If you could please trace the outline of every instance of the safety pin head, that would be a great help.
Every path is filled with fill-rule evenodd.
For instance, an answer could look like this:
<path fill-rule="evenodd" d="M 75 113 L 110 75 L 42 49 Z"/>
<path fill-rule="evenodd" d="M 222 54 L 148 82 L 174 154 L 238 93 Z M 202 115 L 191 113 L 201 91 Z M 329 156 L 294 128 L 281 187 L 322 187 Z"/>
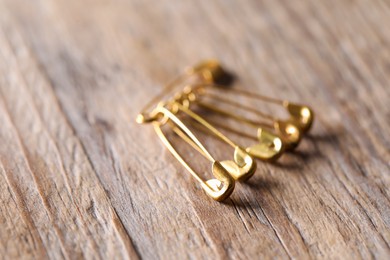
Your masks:
<path fill-rule="evenodd" d="M 226 169 L 235 180 L 240 181 L 245 181 L 252 177 L 256 170 L 257 166 L 257 165 L 254 159 L 242 148 L 238 146 L 236 146 L 234 153 L 234 161 L 229 160 L 227 161 L 223 161 L 221 162 L 222 166 Z"/>
<path fill-rule="evenodd" d="M 201 183 L 202 188 L 204 189 L 208 196 L 212 198 L 217 201 L 222 201 L 226 199 L 230 196 L 234 189 L 235 185 L 235 181 L 225 168 L 218 161 L 214 161 L 212 165 L 212 171 L 215 179 L 211 179 Z"/>
<path fill-rule="evenodd" d="M 289 120 L 284 120 L 286 121 L 280 120 L 276 120 L 274 123 L 274 127 L 277 133 L 280 137 L 282 141 L 285 146 L 286 150 L 292 150 L 296 148 L 300 141 L 302 136 L 301 131 L 294 123 L 293 121 Z"/>
<path fill-rule="evenodd" d="M 302 105 L 294 103 L 286 102 L 285 101 L 284 105 L 295 122 L 294 122 L 297 126 L 299 128 L 304 132 L 307 132 L 311 128 L 314 118 L 314 113 L 312 109 L 307 106 Z"/>
<path fill-rule="evenodd" d="M 274 161 L 279 158 L 282 154 L 284 150 L 284 147 L 281 138 L 261 128 L 259 128 L 257 134 L 257 136 L 259 141 L 260 142 L 255 145 L 248 147 L 246 150 L 249 154 L 255 157 L 265 161 Z"/>

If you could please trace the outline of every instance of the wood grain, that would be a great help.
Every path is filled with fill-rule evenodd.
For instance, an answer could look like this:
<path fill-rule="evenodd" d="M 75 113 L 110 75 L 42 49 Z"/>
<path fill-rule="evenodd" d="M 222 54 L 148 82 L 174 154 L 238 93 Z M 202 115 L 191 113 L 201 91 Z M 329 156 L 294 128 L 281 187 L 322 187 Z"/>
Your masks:
<path fill-rule="evenodd" d="M 147 259 L 268 259 L 272 258 L 327 259 L 390 259 L 390 3 L 386 0 L 273 1 L 158 1 L 0 0 L 0 259 L 80 259 L 142 258 Z M 209 199 L 158 140 L 151 127 L 137 125 L 134 119 L 139 110 L 156 91 L 184 67 L 209 57 L 218 58 L 239 76 L 237 84 L 255 92 L 309 104 L 316 111 L 316 121 L 311 134 L 294 153 L 283 156 L 279 165 L 258 163 L 258 171 L 248 184 L 238 184 L 233 197 L 225 203 L 217 203 Z"/>

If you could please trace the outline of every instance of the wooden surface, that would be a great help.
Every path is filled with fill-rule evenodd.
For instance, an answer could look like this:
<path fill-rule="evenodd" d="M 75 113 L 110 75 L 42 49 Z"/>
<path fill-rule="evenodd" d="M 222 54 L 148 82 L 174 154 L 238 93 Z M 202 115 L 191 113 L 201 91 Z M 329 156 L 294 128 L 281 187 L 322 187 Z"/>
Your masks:
<path fill-rule="evenodd" d="M 264 258 L 333 259 L 390 259 L 390 1 L 384 0 L 274 1 L 179 1 L 35 0 L 0 0 L 0 258 L 105 259 L 121 258 L 168 259 L 260 259 Z M 258 171 L 248 184 L 238 184 L 232 199 L 223 204 L 212 201 L 161 144 L 151 127 L 137 125 L 134 120 L 139 109 L 165 83 L 186 66 L 209 57 L 218 58 L 239 76 L 237 84 L 256 92 L 310 104 L 316 112 L 316 121 L 309 138 L 305 139 L 296 152 L 282 157 L 279 166 L 258 162 Z"/>

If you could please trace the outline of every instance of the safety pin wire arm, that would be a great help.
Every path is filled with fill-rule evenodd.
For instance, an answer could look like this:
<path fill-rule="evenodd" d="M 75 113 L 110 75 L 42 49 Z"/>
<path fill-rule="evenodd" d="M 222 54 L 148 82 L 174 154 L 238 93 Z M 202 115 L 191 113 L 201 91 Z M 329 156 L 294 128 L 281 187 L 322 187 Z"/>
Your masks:
<path fill-rule="evenodd" d="M 200 178 L 195 172 L 187 163 L 178 153 L 176 150 L 168 140 L 163 132 L 161 128 L 161 125 L 157 122 L 153 122 L 153 125 L 156 133 L 162 141 L 163 143 L 168 149 L 175 158 L 184 166 L 197 181 L 201 183 L 205 183 L 205 181 Z"/>
<path fill-rule="evenodd" d="M 203 152 L 205 156 L 209 161 L 214 162 L 216 161 L 213 157 L 201 143 L 182 121 L 170 111 L 164 107 L 158 107 L 156 112 L 160 112 L 162 113 L 166 116 L 184 132 L 199 148 Z M 181 105 L 177 103 L 177 104 L 181 106 Z"/>
<path fill-rule="evenodd" d="M 274 117 L 260 111 L 251 107 L 244 105 L 241 104 L 235 101 L 221 97 L 222 96 L 212 93 L 207 93 L 204 95 L 200 96 L 200 98 L 201 98 L 205 96 L 211 97 L 212 99 L 232 106 L 243 110 L 246 110 L 259 116 L 270 120 L 273 122 L 279 120 Z"/>
<path fill-rule="evenodd" d="M 167 121 L 172 130 L 181 138 L 195 149 L 200 153 L 206 158 L 208 159 L 209 158 L 199 146 L 182 130 L 178 127 L 171 121 Z M 188 122 L 190 125 L 199 130 L 205 133 L 209 133 L 211 131 L 206 126 L 201 123 L 197 121 L 196 120 L 194 124 L 193 122 Z M 220 137 L 212 132 L 213 134 L 212 136 L 225 142 L 225 140 L 220 138 Z M 256 137 L 252 136 L 248 137 L 256 140 Z M 231 146 L 236 147 L 231 144 L 235 144 L 232 142 L 231 143 L 227 143 Z"/>
<path fill-rule="evenodd" d="M 235 143 L 200 116 L 178 103 L 178 108 L 197 122 L 206 128 L 210 132 L 214 135 L 221 140 L 234 148 L 234 154 L 233 156 L 234 160 L 232 161 L 230 160 L 220 162 L 231 175 L 235 180 L 244 181 L 250 178 L 255 172 L 257 167 L 256 163 L 252 157 L 246 152 L 246 150 Z"/>
<path fill-rule="evenodd" d="M 241 181 L 245 181 L 249 179 L 255 172 L 257 167 L 256 163 L 245 150 L 237 146 L 234 150 L 234 161 L 230 160 L 226 160 L 221 162 L 221 164 L 229 173 L 235 180 Z M 206 155 L 203 152 L 184 132 L 180 129 L 172 124 L 170 124 L 174 132 L 186 142 L 199 152 L 204 156 Z M 201 131 L 205 133 L 209 133 L 210 131 L 198 122 L 190 123 L 190 124 Z M 213 138 L 221 139 L 215 135 L 212 134 Z"/>
<path fill-rule="evenodd" d="M 173 131 L 181 138 L 187 143 L 190 145 L 206 158 L 208 159 L 207 155 L 205 154 L 203 150 L 199 148 L 200 147 L 196 145 L 195 142 L 192 141 L 181 129 L 176 126 L 170 121 L 168 123 Z"/>
<path fill-rule="evenodd" d="M 240 94 L 249 98 L 260 100 L 267 102 L 276 104 L 284 107 L 293 118 L 297 126 L 305 133 L 309 131 L 311 127 L 314 120 L 314 113 L 312 109 L 308 106 L 295 103 L 291 102 L 287 100 L 282 100 L 265 96 L 255 93 L 240 89 L 227 88 L 226 86 L 216 84 L 206 83 L 208 82 L 198 84 L 193 88 L 196 93 L 203 95 L 207 94 L 216 97 L 215 94 L 207 92 L 207 90 L 215 89 L 226 90 L 235 93 Z M 265 117 L 271 117 L 259 111 L 257 112 L 260 116 L 261 114 Z M 273 120 L 278 121 L 274 117 Z"/>
<path fill-rule="evenodd" d="M 265 127 L 269 129 L 274 129 L 274 125 L 272 124 L 267 123 L 259 121 L 252 120 L 236 114 L 228 112 L 219 108 L 215 106 L 199 100 L 195 100 L 194 102 L 201 107 L 225 116 L 227 116 L 235 120 L 246 124 L 252 127 L 257 128 L 260 126 Z"/>
<path fill-rule="evenodd" d="M 227 126 L 220 123 L 214 122 L 213 121 L 213 125 L 217 127 L 225 130 L 236 135 L 249 139 L 254 140 L 254 141 L 258 140 L 257 136 L 252 135 L 247 133 L 242 132 L 239 130 Z M 206 129 L 201 124 L 197 123 L 195 124 L 191 122 L 189 124 L 193 125 L 193 126 L 199 130 L 204 132 L 209 131 Z M 217 137 L 214 135 L 215 138 L 219 138 Z"/>
<path fill-rule="evenodd" d="M 277 136 L 265 131 L 259 127 L 257 130 L 257 137 L 241 132 L 240 131 L 214 122 L 213 124 L 219 127 L 228 131 L 236 134 L 259 142 L 260 143 L 245 148 L 245 153 L 246 151 L 249 155 L 268 162 L 272 162 L 276 160 L 281 156 L 284 151 L 284 147 L 281 139 Z M 190 124 L 201 131 L 206 132 L 210 132 L 210 130 L 202 124 L 196 121 L 194 123 L 190 122 Z M 213 134 L 214 137 L 220 139 L 217 135 Z"/>
<path fill-rule="evenodd" d="M 188 164 L 180 155 L 172 145 L 167 138 L 161 129 L 161 125 L 158 121 L 154 121 L 153 124 L 155 131 L 164 144 L 173 155 L 190 173 L 201 185 L 205 191 L 207 195 L 217 201 L 221 201 L 226 199 L 230 196 L 233 191 L 235 186 L 235 182 L 224 167 L 210 155 L 210 154 L 203 146 L 200 142 L 184 124 L 172 113 L 167 109 L 163 107 L 158 107 L 156 110 L 157 113 L 161 113 L 168 118 L 180 128 L 196 145 L 201 150 L 203 155 L 212 162 L 212 171 L 215 179 L 211 179 L 204 181 Z"/>
<path fill-rule="evenodd" d="M 236 114 L 230 113 L 217 107 L 200 101 L 196 98 L 196 94 L 192 92 L 195 96 L 191 103 L 197 103 L 199 106 L 218 113 L 232 118 L 237 121 L 245 123 L 248 125 L 257 129 L 257 139 L 260 143 L 247 147 L 244 151 L 250 155 L 248 156 L 253 156 L 264 161 L 274 161 L 279 158 L 286 148 L 283 142 L 288 140 L 284 139 L 284 141 L 278 136 L 268 132 L 258 127 L 261 126 L 275 130 L 275 124 L 268 124 L 252 120 Z M 234 133 L 238 133 L 239 135 L 248 137 L 248 134 L 240 132 L 234 129 L 233 130 Z M 220 138 L 220 137 L 217 133 L 223 136 L 217 129 L 213 132 Z M 225 127 L 226 130 L 231 131 L 231 128 Z M 203 127 L 207 128 L 204 124 L 200 123 Z M 238 152 L 242 155 L 246 156 L 244 153 Z M 240 168 L 240 174 L 244 174 L 243 173 Z M 240 147 L 236 146 L 237 151 L 237 147 L 242 150 Z M 240 158 L 238 156 L 234 158 Z"/>
<path fill-rule="evenodd" d="M 219 131 L 204 119 L 195 113 L 180 104 L 178 104 L 179 109 L 186 114 L 205 127 L 212 133 L 223 141 L 225 142 L 234 148 L 238 146 L 237 144 L 236 144 L 226 136 Z"/>
<path fill-rule="evenodd" d="M 241 147 L 232 141 L 227 137 L 220 132 L 209 123 L 200 116 L 190 110 L 186 107 L 177 102 L 175 104 L 178 108 L 178 110 L 182 112 L 194 120 L 195 122 L 204 127 L 207 132 L 210 133 L 234 148 L 234 154 L 233 156 L 234 160 L 226 160 L 221 162 L 222 165 L 229 173 L 234 179 L 240 181 L 244 181 L 250 178 L 255 172 L 257 167 L 256 163 L 252 157 L 247 153 L 245 149 Z M 185 141 L 198 151 L 205 156 L 204 152 L 186 133 L 177 127 L 173 125 L 173 131 L 178 135 Z"/>
<path fill-rule="evenodd" d="M 148 114 L 148 109 L 150 109 L 155 103 L 160 101 L 163 97 L 169 94 L 186 76 L 184 73 L 183 75 L 179 75 L 179 76 L 169 83 L 155 96 L 145 105 L 137 116 L 136 120 L 139 124 L 151 122 L 155 120 L 156 118 L 149 113 Z"/>
<path fill-rule="evenodd" d="M 264 130 L 261 130 L 257 127 L 261 126 L 275 130 L 274 129 L 274 124 L 267 124 L 263 122 L 260 122 L 248 119 L 242 116 L 236 114 L 230 113 L 224 110 L 210 104 L 208 104 L 199 100 L 199 96 L 197 90 L 200 90 L 196 87 L 203 85 L 197 85 L 195 86 L 186 86 L 185 88 L 187 91 L 187 95 L 193 95 L 190 102 L 193 103 L 198 103 L 198 105 L 211 111 L 216 112 L 219 114 L 227 116 L 237 121 L 245 123 L 252 127 L 257 128 L 258 131 L 264 132 Z M 216 122 L 213 122 L 214 125 L 225 130 L 240 136 L 254 140 L 259 140 L 259 134 L 256 136 L 251 135 L 241 131 Z M 206 126 L 201 124 L 202 123 L 196 122 L 199 124 L 194 124 L 190 122 L 191 125 L 204 132 L 206 131 L 210 131 Z M 245 106 L 244 109 L 249 108 L 251 111 L 251 108 Z M 267 133 L 268 137 L 273 134 Z M 218 138 L 218 135 L 213 135 Z M 251 112 L 258 112 L 257 110 Z M 237 105 L 240 106 L 242 105 Z M 266 158 L 261 158 L 264 159 Z"/>
<path fill-rule="evenodd" d="M 296 148 L 300 141 L 302 136 L 301 134 L 301 130 L 293 123 L 286 121 L 277 120 L 273 121 L 273 124 L 269 124 L 261 121 L 256 121 L 234 113 L 226 111 L 206 102 L 202 101 L 197 98 L 193 102 L 206 109 L 213 111 L 217 113 L 231 118 L 235 120 L 246 124 L 255 128 L 262 127 L 276 131 L 276 132 L 283 140 L 286 148 L 289 150 Z"/>

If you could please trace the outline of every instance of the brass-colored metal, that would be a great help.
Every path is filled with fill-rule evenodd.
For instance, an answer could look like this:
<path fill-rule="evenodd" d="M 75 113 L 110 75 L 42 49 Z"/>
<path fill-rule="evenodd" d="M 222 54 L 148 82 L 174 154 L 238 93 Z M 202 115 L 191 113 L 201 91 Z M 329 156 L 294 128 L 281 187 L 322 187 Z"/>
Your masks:
<path fill-rule="evenodd" d="M 177 104 L 180 110 L 189 116 L 204 127 L 210 132 L 226 143 L 234 148 L 234 161 L 222 161 L 221 163 L 235 180 L 242 181 L 248 180 L 251 176 L 252 177 L 256 170 L 256 163 L 252 157 L 243 149 L 226 136 L 224 135 L 209 123 L 200 116 L 187 108 L 179 104 Z M 181 130 L 174 126 L 173 129 L 180 137 L 204 155 L 203 150 L 199 150 L 197 144 L 193 142 L 193 140 L 187 136 Z"/>
<path fill-rule="evenodd" d="M 262 129 L 263 128 L 258 128 L 258 131 L 257 136 L 259 141 L 258 143 L 247 148 L 246 149 L 247 152 L 251 155 L 266 161 L 274 161 L 279 158 L 282 154 L 284 150 L 283 143 L 281 139 L 277 136 Z"/>
<path fill-rule="evenodd" d="M 283 105 L 288 111 L 292 117 L 293 119 L 294 124 L 296 124 L 304 133 L 308 132 L 311 128 L 312 124 L 314 120 L 314 113 L 312 109 L 310 107 L 294 103 L 292 103 L 288 101 L 283 101 Z"/>
<path fill-rule="evenodd" d="M 163 132 L 161 128 L 161 123 L 155 120 L 153 123 L 155 131 L 160 138 L 164 144 L 168 149 L 174 156 L 191 174 L 201 185 L 204 190 L 205 190 L 206 194 L 215 200 L 220 201 L 227 199 L 231 194 L 234 189 L 235 183 L 233 178 L 226 169 L 222 166 L 220 162 L 216 161 L 195 136 L 174 114 L 163 106 L 160 106 L 155 109 L 155 113 L 159 113 L 163 116 L 168 118 L 182 131 L 186 134 L 197 147 L 201 150 L 203 155 L 212 163 L 212 172 L 215 178 L 204 181 L 188 164 L 180 155 L 169 141 Z"/>
<path fill-rule="evenodd" d="M 290 116 L 290 120 L 286 120 L 292 122 L 301 130 L 305 133 L 309 131 L 312 125 L 314 118 L 314 113 L 312 109 L 308 106 L 290 102 L 286 100 L 281 100 L 264 96 L 256 93 L 254 93 L 239 89 L 232 89 L 233 92 L 242 94 L 248 97 L 253 98 L 267 102 L 276 104 L 281 105 L 286 109 Z"/>
<path fill-rule="evenodd" d="M 200 75 L 203 80 L 203 82 L 216 82 L 221 78 L 223 78 L 226 74 L 219 61 L 215 60 L 206 60 L 204 61 L 199 63 L 193 67 L 191 67 L 187 70 L 187 74 L 190 75 L 196 74 Z"/>
<path fill-rule="evenodd" d="M 298 127 L 304 134 L 309 131 L 312 125 L 314 118 L 314 113 L 312 109 L 308 106 L 290 102 L 286 100 L 281 100 L 268 97 L 258 94 L 239 89 L 232 89 L 233 92 L 242 94 L 248 97 L 279 105 L 281 105 L 286 109 L 290 116 L 290 119 L 287 121 L 292 123 Z"/>
<path fill-rule="evenodd" d="M 255 93 L 240 89 L 226 88 L 226 86 L 219 85 L 214 82 L 214 83 L 205 82 L 197 85 L 203 89 L 206 87 L 216 88 L 236 94 L 245 96 L 249 98 L 260 100 L 278 105 L 283 106 L 289 114 L 290 118 L 286 121 L 294 122 L 297 127 L 305 133 L 309 131 L 311 127 L 314 120 L 314 113 L 312 109 L 308 106 L 290 102 L 286 100 L 282 100 L 269 97 L 265 96 Z M 272 119 L 276 120 L 274 117 L 261 112 L 251 108 L 250 109 L 265 118 Z M 215 95 L 212 97 L 220 99 L 221 97 Z"/>
<path fill-rule="evenodd" d="M 220 201 L 227 199 L 232 193 L 235 187 L 235 181 L 246 181 L 255 173 L 257 165 L 253 157 L 266 161 L 273 161 L 280 157 L 285 150 L 295 148 L 301 139 L 303 134 L 309 130 L 313 123 L 314 113 L 309 107 L 298 104 L 263 96 L 243 90 L 229 88 L 230 93 L 260 100 L 280 105 L 284 107 L 290 116 L 287 120 L 281 120 L 252 107 L 238 102 L 235 98 L 230 99 L 208 91 L 213 89 L 226 90 L 226 87 L 218 84 L 228 74 L 217 60 L 207 60 L 188 69 L 165 86 L 162 91 L 149 102 L 145 106 L 138 115 L 136 121 L 141 124 L 152 123 L 155 131 L 163 143 L 172 154 L 200 184 L 206 194 L 215 200 Z M 163 126 L 167 126 L 185 142 L 197 151 L 211 163 L 211 170 L 214 178 L 205 180 L 195 171 L 179 153 L 168 139 L 163 130 Z M 179 117 L 183 116 L 190 119 L 190 124 L 198 127 L 232 147 L 234 152 L 231 160 L 216 160 Z M 224 123 L 210 123 L 192 110 L 192 104 L 194 104 L 257 129 L 257 134 L 250 135 L 231 127 Z M 235 142 L 216 128 L 215 126 L 244 137 L 248 137 L 258 141 L 254 144 L 245 148 Z M 215 103 L 224 103 L 245 111 L 244 115 L 221 109 Z M 262 120 L 254 120 L 248 117 L 249 112 L 264 119 Z M 214 102 L 206 102 L 203 98 L 207 96 L 212 98 Z M 269 128 L 271 132 L 264 130 Z"/>
<path fill-rule="evenodd" d="M 273 129 L 282 140 L 286 150 L 293 150 L 299 143 L 304 133 L 308 131 L 312 124 L 313 120 L 313 112 L 309 107 L 275 99 L 237 89 L 226 89 L 226 87 L 214 84 L 205 83 L 203 84 L 199 84 L 193 87 L 193 93 L 197 96 L 196 103 L 205 108 L 245 123 L 262 128 L 264 127 L 269 129 Z M 251 98 L 261 99 L 261 100 L 281 105 L 286 108 L 291 117 L 286 120 L 281 120 L 270 115 L 264 113 L 254 108 L 209 92 L 206 91 L 213 88 L 229 91 L 235 94 L 244 95 Z M 211 97 L 212 99 L 246 111 L 257 115 L 265 119 L 267 121 L 255 121 L 239 115 L 219 108 L 214 105 L 200 100 L 200 99 L 205 96 Z"/>
<path fill-rule="evenodd" d="M 213 124 L 220 128 L 224 129 L 235 134 L 258 142 L 255 144 L 244 149 L 248 154 L 263 161 L 272 162 L 276 160 L 281 156 L 285 149 L 284 148 L 282 140 L 277 136 L 261 128 L 257 128 L 257 135 L 255 136 L 245 133 L 241 131 L 219 123 L 213 122 Z"/>
<path fill-rule="evenodd" d="M 136 122 L 140 124 L 146 123 L 150 123 L 156 120 L 155 115 L 148 111 L 156 102 L 161 102 L 164 97 L 171 93 L 175 88 L 182 84 L 189 81 L 192 77 L 198 77 L 198 81 L 205 83 L 217 82 L 219 78 L 223 76 L 225 73 L 220 64 L 217 60 L 206 60 L 192 67 L 186 69 L 184 73 L 183 73 L 178 76 L 164 87 L 161 92 L 152 99 L 143 107 L 141 111 L 136 118 Z"/>
<path fill-rule="evenodd" d="M 247 148 L 246 151 L 251 155 L 265 161 L 274 161 L 279 158 L 284 151 L 285 143 L 289 144 L 288 143 L 285 138 L 284 140 L 280 137 L 269 132 L 258 126 L 262 126 L 267 128 L 271 128 L 274 126 L 272 124 L 268 124 L 260 121 L 255 121 L 241 116 L 234 113 L 223 110 L 215 106 L 197 100 L 197 104 L 202 107 L 208 109 L 225 116 L 230 117 L 236 120 L 246 124 L 257 129 L 257 136 L 259 143 Z M 279 127 L 279 123 L 275 125 L 274 123 L 275 127 Z M 228 128 L 225 129 L 229 130 Z"/>
<path fill-rule="evenodd" d="M 234 143 L 209 123 L 186 107 L 183 111 L 192 117 L 210 132 L 212 133 L 220 139 L 235 148 L 239 147 L 242 151 L 246 151 L 250 155 L 258 158 L 264 161 L 274 161 L 280 157 L 284 151 L 285 147 L 284 143 L 290 145 L 289 141 L 293 142 L 294 140 L 290 136 L 294 137 L 291 133 L 299 133 L 299 131 L 292 131 L 296 129 L 294 125 L 290 125 L 290 128 L 286 129 L 279 129 L 280 126 L 284 126 L 282 122 L 277 121 L 272 124 L 268 124 L 263 122 L 254 121 L 219 108 L 210 104 L 204 103 L 198 100 L 196 94 L 191 86 L 187 86 L 180 97 L 180 98 L 175 99 L 176 104 L 175 107 L 177 107 L 179 102 L 184 102 L 181 100 L 186 100 L 191 99 L 191 102 L 195 102 L 201 106 L 209 109 L 226 116 L 232 117 L 237 120 L 242 121 L 250 125 L 257 128 L 257 135 L 258 143 L 244 149 Z M 270 128 L 274 127 L 279 132 L 283 134 L 282 139 L 278 136 L 271 133 L 261 128 L 258 128 L 259 125 Z M 220 126 L 225 129 L 230 130 L 228 126 Z M 231 163 L 226 164 L 231 166 Z M 245 174 L 241 172 L 240 175 Z M 187 97 L 191 95 L 191 98 Z M 245 179 L 249 179 L 246 176 Z M 236 165 L 238 165 L 236 160 Z M 285 130 L 285 132 L 281 131 Z"/>

